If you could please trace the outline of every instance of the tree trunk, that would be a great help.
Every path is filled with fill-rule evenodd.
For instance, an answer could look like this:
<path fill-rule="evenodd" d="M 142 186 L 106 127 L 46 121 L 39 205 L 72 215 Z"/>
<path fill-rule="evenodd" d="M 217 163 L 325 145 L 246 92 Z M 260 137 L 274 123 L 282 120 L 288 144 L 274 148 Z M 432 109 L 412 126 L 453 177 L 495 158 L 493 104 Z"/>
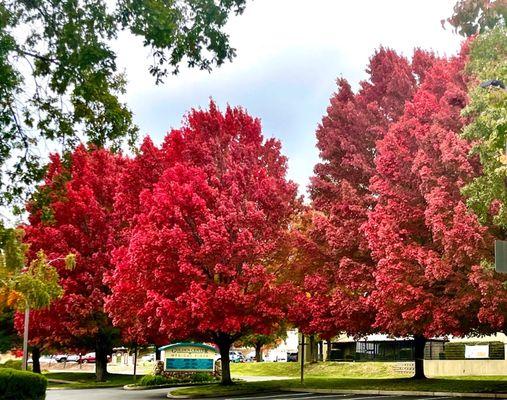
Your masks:
<path fill-rule="evenodd" d="M 310 335 L 310 341 L 309 345 L 310 351 L 309 355 L 310 357 L 310 361 L 311 363 L 315 363 L 317 361 L 316 358 L 316 344 L 315 337 L 314 335 Z"/>
<path fill-rule="evenodd" d="M 426 342 L 426 338 L 421 335 L 414 335 L 414 345 L 415 353 L 414 351 L 415 367 L 415 373 L 412 379 L 426 379 L 424 371 L 424 350 Z"/>
<path fill-rule="evenodd" d="M 331 357 L 331 340 L 329 339 L 325 342 L 327 343 L 326 352 L 326 361 L 329 362 Z"/>
<path fill-rule="evenodd" d="M 156 361 L 160 361 L 161 359 L 161 351 L 160 351 L 158 346 L 155 346 L 155 359 Z"/>
<path fill-rule="evenodd" d="M 137 357 L 138 353 L 137 349 L 137 345 L 135 345 L 134 348 L 134 362 L 133 375 L 133 379 L 134 383 L 136 381 L 137 369 Z"/>
<path fill-rule="evenodd" d="M 221 369 L 222 367 L 221 384 L 224 385 L 232 385 L 233 383 L 231 378 L 230 367 L 230 359 L 229 354 L 230 348 L 232 344 L 232 341 L 229 335 L 221 334 L 217 337 L 216 343 L 219 348 L 221 359 Z"/>
<path fill-rule="evenodd" d="M 32 350 L 32 362 L 33 360 L 32 369 L 34 373 L 36 373 L 40 374 L 41 373 L 40 360 L 40 354 L 41 356 L 40 348 L 38 347 L 33 347 Z"/>
<path fill-rule="evenodd" d="M 262 344 L 259 342 L 258 341 L 255 345 L 255 358 L 257 362 L 261 362 L 263 361 L 262 352 Z"/>
<path fill-rule="evenodd" d="M 96 381 L 99 382 L 104 382 L 108 379 L 107 362 L 107 358 L 109 350 L 108 346 L 109 342 L 104 335 L 99 333 L 97 337 L 95 349 L 95 353 Z"/>

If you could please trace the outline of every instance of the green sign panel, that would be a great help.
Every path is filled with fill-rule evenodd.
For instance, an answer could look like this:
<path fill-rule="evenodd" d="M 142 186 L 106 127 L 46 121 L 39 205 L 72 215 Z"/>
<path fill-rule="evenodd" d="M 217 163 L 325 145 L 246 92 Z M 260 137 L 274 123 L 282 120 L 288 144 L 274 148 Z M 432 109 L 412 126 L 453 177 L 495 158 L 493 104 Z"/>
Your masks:
<path fill-rule="evenodd" d="M 213 359 L 196 359 L 174 358 L 166 358 L 166 370 L 174 370 L 189 371 L 196 370 L 200 371 L 207 370 L 213 371 L 214 361 Z"/>
<path fill-rule="evenodd" d="M 178 343 L 162 347 L 159 349 L 163 352 L 163 356 L 165 360 L 165 369 L 168 371 L 213 371 L 215 359 L 217 356 L 217 352 L 214 347 L 199 343 Z"/>

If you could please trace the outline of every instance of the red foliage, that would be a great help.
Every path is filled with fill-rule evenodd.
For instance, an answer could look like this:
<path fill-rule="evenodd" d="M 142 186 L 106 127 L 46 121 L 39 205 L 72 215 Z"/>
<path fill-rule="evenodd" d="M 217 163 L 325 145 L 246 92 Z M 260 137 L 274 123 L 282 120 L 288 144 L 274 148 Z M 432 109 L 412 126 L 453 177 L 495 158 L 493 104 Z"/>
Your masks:
<path fill-rule="evenodd" d="M 373 207 L 376 199 L 369 190 L 369 183 L 375 168 L 376 142 L 383 138 L 390 125 L 397 121 L 403 112 L 405 102 L 411 99 L 426 67 L 434 61 L 433 54 L 416 51 L 412 65 L 403 57 L 388 49 L 381 48 L 371 59 L 368 71 L 369 81 L 362 82 L 358 94 L 353 93 L 348 83 L 343 79 L 338 80 L 338 91 L 331 99 L 331 103 L 317 130 L 317 144 L 322 162 L 316 165 L 310 191 L 313 207 L 317 212 L 313 213 L 311 227 L 300 233 L 300 241 L 308 242 L 299 246 L 308 250 L 307 258 L 313 258 L 314 270 L 308 270 L 296 302 L 291 311 L 291 319 L 307 333 L 319 333 L 324 336 L 333 336 L 341 330 L 353 334 L 370 332 L 375 312 L 367 300 L 374 287 L 373 272 L 376 266 L 371 258 L 366 238 L 361 228 L 367 219 L 367 211 Z"/>
<path fill-rule="evenodd" d="M 183 128 L 171 131 L 161 149 L 163 172 L 141 190 L 139 200 L 135 226 L 131 226 L 129 242 L 118 249 L 115 255 L 116 269 L 110 279 L 113 293 L 106 305 L 116 324 L 123 326 L 136 319 L 153 330 L 158 330 L 171 340 L 192 338 L 230 344 L 246 332 L 269 333 L 283 317 L 284 287 L 277 284 L 275 274 L 271 272 L 267 260 L 275 250 L 296 204 L 296 185 L 286 180 L 286 159 L 280 153 L 280 143 L 273 139 L 263 140 L 260 123 L 238 108 L 228 108 L 223 115 L 212 102 L 208 111 L 192 110 Z M 133 195 L 129 202 L 137 202 Z"/>
<path fill-rule="evenodd" d="M 477 160 L 469 156 L 470 145 L 458 136 L 463 124 L 460 113 L 467 100 L 466 87 L 462 71 L 466 57 L 463 52 L 459 57 L 439 60 L 425 73 L 424 81 L 412 100 L 406 105 L 404 114 L 379 143 L 375 174 L 370 188 L 376 195 L 377 204 L 370 214 L 366 229 L 370 247 L 378 264 L 374 274 L 376 286 L 371 296 L 371 302 L 376 310 L 375 327 L 385 332 L 399 336 L 416 335 L 426 337 L 446 335 L 462 335 L 475 332 L 503 329 L 505 323 L 496 304 L 486 302 L 482 293 L 490 289 L 496 279 L 491 272 L 479 267 L 481 260 L 492 258 L 493 239 L 485 227 L 480 226 L 475 216 L 467 210 L 459 189 L 480 171 Z M 496 294 L 505 299 L 505 291 Z M 482 284 L 483 290 L 476 289 Z"/>
<path fill-rule="evenodd" d="M 52 263 L 58 270 L 61 284 L 64 290 L 64 296 L 52 303 L 48 310 L 31 311 L 30 336 L 32 345 L 91 349 L 95 348 L 98 340 L 108 341 L 112 332 L 112 323 L 103 310 L 105 298 L 110 289 L 103 282 L 104 275 L 112 269 L 110 258 L 110 240 L 114 227 L 112 213 L 117 176 L 123 162 L 122 158 L 104 150 L 88 150 L 80 146 L 66 160 L 56 156 L 52 156 L 45 182 L 39 189 L 33 201 L 28 204 L 29 224 L 25 227 L 26 235 L 25 239 L 30 245 L 29 258 L 33 257 L 38 250 L 44 250 L 49 260 L 58 260 Z M 76 254 L 76 267 L 71 270 L 66 268 L 63 258 L 70 253 Z M 17 319 L 17 328 L 22 331 L 23 321 L 21 314 Z"/>

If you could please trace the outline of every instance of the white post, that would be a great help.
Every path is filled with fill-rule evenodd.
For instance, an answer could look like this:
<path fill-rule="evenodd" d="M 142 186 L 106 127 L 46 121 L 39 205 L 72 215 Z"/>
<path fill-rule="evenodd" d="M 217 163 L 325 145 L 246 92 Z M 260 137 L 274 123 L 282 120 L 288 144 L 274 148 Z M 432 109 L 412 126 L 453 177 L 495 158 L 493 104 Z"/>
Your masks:
<path fill-rule="evenodd" d="M 26 371 L 28 368 L 27 369 L 28 359 L 28 345 L 29 323 L 29 314 L 30 310 L 28 305 L 27 304 L 25 308 L 24 325 L 23 346 L 22 370 Z"/>

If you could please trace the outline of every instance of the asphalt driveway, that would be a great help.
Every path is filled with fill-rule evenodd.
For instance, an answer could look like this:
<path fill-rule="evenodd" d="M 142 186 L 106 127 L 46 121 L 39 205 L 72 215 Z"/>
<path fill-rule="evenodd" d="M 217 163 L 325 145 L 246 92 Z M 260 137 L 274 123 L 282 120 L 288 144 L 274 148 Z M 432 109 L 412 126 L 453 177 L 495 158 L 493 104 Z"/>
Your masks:
<path fill-rule="evenodd" d="M 119 388 L 105 388 L 101 389 L 58 390 L 52 390 L 47 392 L 46 400 L 138 400 L 167 399 L 168 389 L 162 389 L 139 391 L 126 391 Z M 277 393 L 242 396 L 215 398 L 222 400 L 240 399 L 245 400 L 314 400 L 320 399 L 325 400 L 450 400 L 454 397 L 416 396 L 388 396 L 332 394 L 298 393 L 281 392 Z M 480 398 L 475 399 L 470 397 L 466 400 L 485 400 Z"/>

